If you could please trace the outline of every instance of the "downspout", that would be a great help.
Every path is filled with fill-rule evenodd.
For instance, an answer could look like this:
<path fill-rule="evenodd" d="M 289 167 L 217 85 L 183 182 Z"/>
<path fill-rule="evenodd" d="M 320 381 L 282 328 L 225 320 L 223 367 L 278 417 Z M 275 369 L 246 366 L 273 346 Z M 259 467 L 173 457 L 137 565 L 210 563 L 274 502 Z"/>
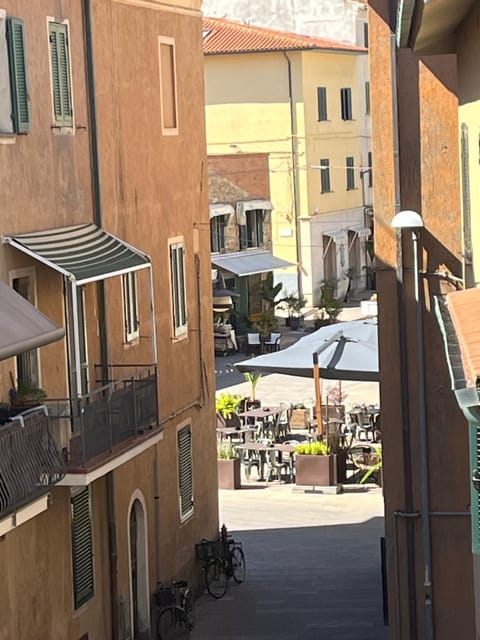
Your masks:
<path fill-rule="evenodd" d="M 97 118 L 95 86 L 91 4 L 90 0 L 83 0 L 83 10 L 85 45 L 85 68 L 89 117 L 91 175 L 92 185 L 92 201 L 94 222 L 101 228 L 103 223 L 101 200 Z M 118 556 L 116 532 L 114 472 L 108 472 L 106 479 L 106 492 L 108 519 L 109 566 L 110 578 L 110 610 L 112 634 L 112 640 L 118 640 L 119 636 L 118 617 L 118 587 L 117 583 L 118 575 Z M 103 385 L 108 382 L 108 372 L 109 354 L 108 354 L 106 301 L 104 281 L 97 282 L 98 316 Z"/>
<path fill-rule="evenodd" d="M 399 313 L 399 329 L 400 383 L 402 418 L 402 436 L 405 507 L 403 513 L 412 514 L 413 510 L 412 461 L 410 427 L 409 396 L 409 384 L 407 366 L 406 316 L 404 294 L 404 275 L 401 230 L 397 234 L 397 302 Z M 415 572 L 415 541 L 414 522 L 412 518 L 405 518 L 408 597 L 409 635 L 410 640 L 417 640 L 417 606 Z M 391 52 L 392 98 L 394 145 L 395 203 L 395 215 L 400 211 L 401 194 L 400 185 L 399 145 L 398 124 L 398 102 L 396 60 L 396 45 L 395 34 L 391 34 L 390 38 Z M 400 632 L 401 611 L 399 605 L 399 594 L 397 594 L 397 609 L 396 614 Z M 396 522 L 392 524 L 395 530 Z M 399 553 L 397 547 L 394 552 Z"/>
<path fill-rule="evenodd" d="M 298 149 L 296 121 L 294 109 L 292 79 L 291 61 L 286 52 L 282 51 L 287 61 L 288 88 L 289 98 L 290 124 L 291 150 L 293 179 L 292 180 L 293 202 L 295 229 L 297 269 L 297 279 L 298 297 L 303 299 L 302 270 L 301 237 L 299 214 L 300 215 L 298 175 Z"/>

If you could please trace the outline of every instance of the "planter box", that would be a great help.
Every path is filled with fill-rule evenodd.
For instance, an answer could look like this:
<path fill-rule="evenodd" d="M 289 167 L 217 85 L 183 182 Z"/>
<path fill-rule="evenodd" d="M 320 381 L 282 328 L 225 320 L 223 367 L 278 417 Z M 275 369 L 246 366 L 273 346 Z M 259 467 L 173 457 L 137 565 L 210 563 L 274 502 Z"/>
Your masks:
<path fill-rule="evenodd" d="M 296 484 L 304 486 L 333 486 L 346 481 L 346 453 L 343 452 L 339 454 L 333 454 L 326 456 L 321 456 L 296 454 L 295 461 Z"/>
<path fill-rule="evenodd" d="M 218 485 L 219 489 L 228 489 L 232 490 L 241 488 L 241 466 L 240 459 L 236 458 L 231 460 L 227 459 L 221 459 L 217 460 L 218 480 Z"/>

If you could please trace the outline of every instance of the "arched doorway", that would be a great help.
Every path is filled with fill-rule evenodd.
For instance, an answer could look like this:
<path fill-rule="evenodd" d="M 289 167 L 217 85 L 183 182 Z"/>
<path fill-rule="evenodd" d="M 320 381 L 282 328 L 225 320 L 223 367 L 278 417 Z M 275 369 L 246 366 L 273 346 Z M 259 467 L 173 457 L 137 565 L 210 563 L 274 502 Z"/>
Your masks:
<path fill-rule="evenodd" d="M 128 527 L 129 549 L 129 562 L 131 609 L 131 621 L 132 639 L 137 640 L 143 640 L 149 638 L 149 621 L 150 617 L 149 610 L 148 565 L 148 549 L 146 519 L 146 513 L 143 498 L 137 491 L 132 498 L 130 506 Z"/>

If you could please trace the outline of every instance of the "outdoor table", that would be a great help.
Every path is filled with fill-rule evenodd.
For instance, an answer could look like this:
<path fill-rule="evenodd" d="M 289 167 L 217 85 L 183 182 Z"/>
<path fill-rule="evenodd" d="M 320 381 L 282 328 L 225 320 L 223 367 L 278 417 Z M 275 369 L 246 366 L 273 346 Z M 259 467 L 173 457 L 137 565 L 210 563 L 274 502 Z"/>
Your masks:
<path fill-rule="evenodd" d="M 265 436 L 267 436 L 265 428 L 265 422 L 267 418 L 272 417 L 274 418 L 273 425 L 274 437 L 276 437 L 277 425 L 279 416 L 286 408 L 278 406 L 274 406 L 272 407 L 261 407 L 248 410 L 237 414 L 239 417 L 244 419 L 246 425 L 249 419 L 261 421 L 262 425 L 262 429 Z"/>
<path fill-rule="evenodd" d="M 216 431 L 220 438 L 226 437 L 231 439 L 233 436 L 240 435 L 244 440 L 252 440 L 254 433 L 254 427 L 246 426 L 241 427 L 217 427 Z"/>

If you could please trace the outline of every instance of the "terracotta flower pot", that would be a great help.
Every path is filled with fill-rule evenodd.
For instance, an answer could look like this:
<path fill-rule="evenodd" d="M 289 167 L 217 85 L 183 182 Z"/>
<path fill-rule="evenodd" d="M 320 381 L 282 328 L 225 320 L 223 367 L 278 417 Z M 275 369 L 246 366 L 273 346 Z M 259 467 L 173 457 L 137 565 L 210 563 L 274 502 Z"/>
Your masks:
<path fill-rule="evenodd" d="M 240 459 L 237 458 L 233 459 L 217 459 L 218 481 L 218 485 L 219 489 L 241 489 L 241 474 Z"/>

